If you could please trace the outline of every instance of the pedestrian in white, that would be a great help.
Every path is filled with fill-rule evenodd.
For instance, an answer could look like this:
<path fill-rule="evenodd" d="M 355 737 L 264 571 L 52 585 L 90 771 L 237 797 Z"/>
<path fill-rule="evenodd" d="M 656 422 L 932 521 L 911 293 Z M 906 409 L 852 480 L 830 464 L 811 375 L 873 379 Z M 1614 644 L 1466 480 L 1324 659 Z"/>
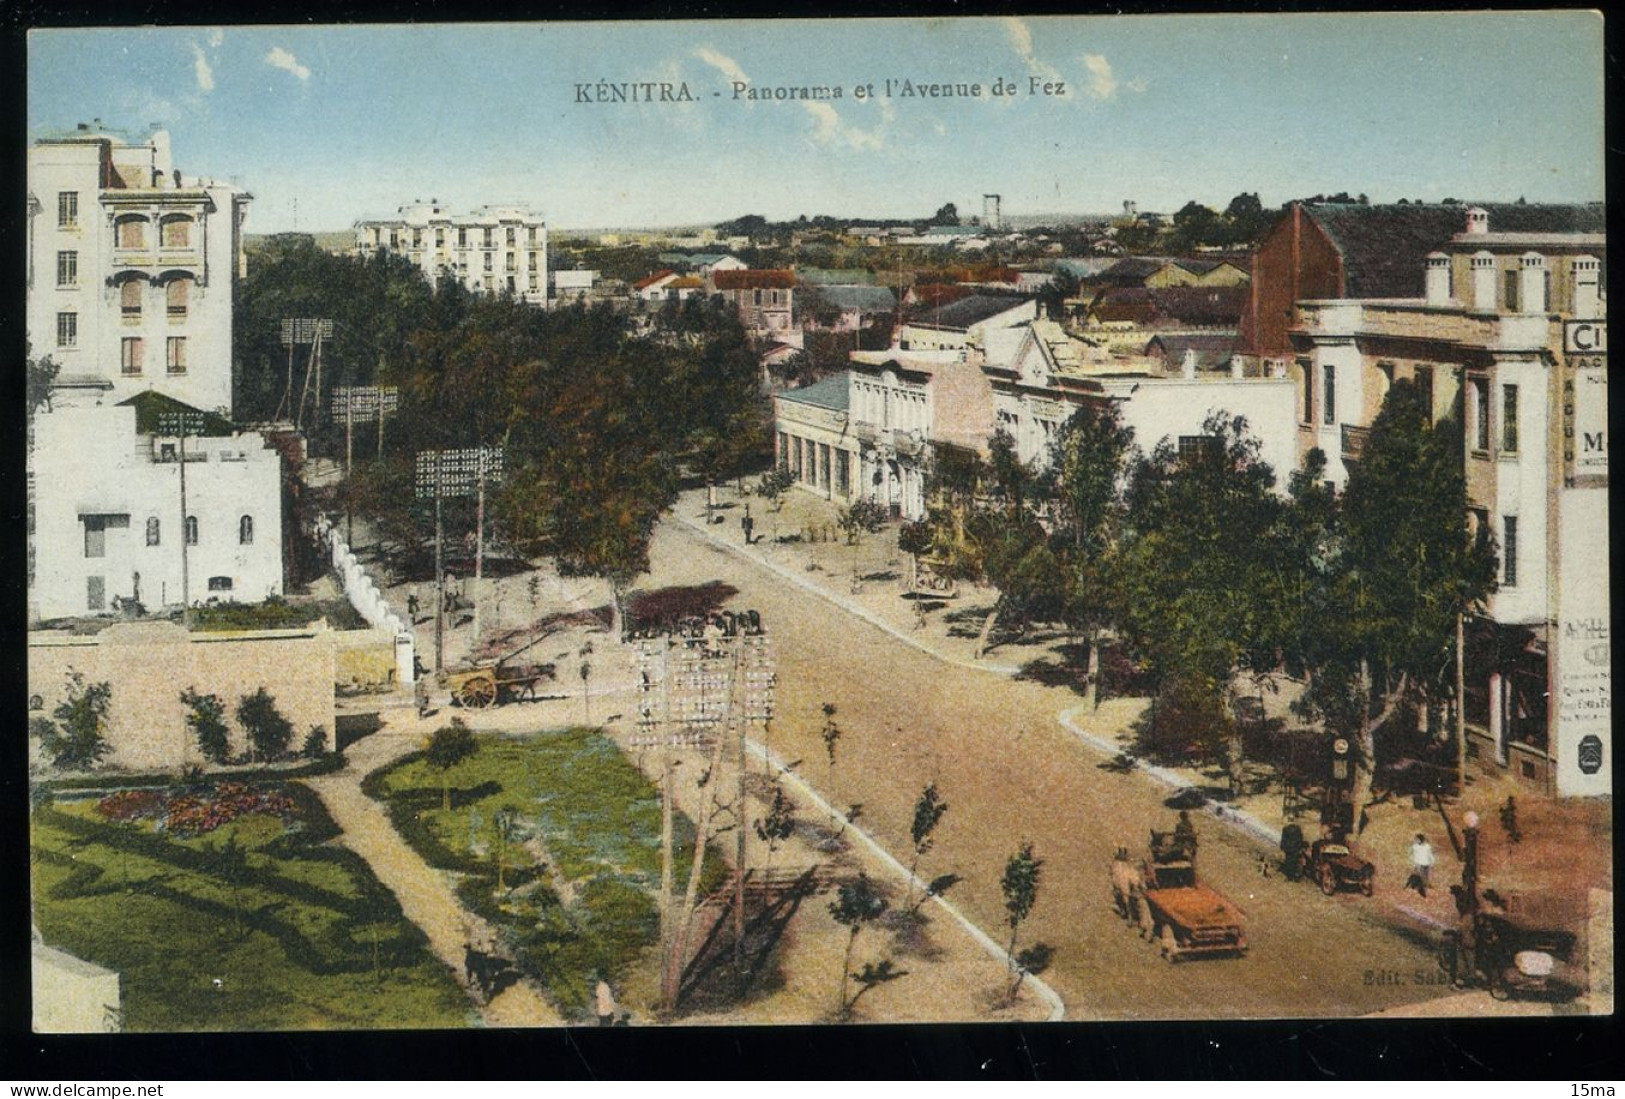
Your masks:
<path fill-rule="evenodd" d="M 596 1011 L 600 1026 L 611 1026 L 614 1022 L 618 1008 L 613 992 L 607 980 L 601 979 L 597 982 L 595 993 L 596 1003 Z"/>
<path fill-rule="evenodd" d="M 1417 833 L 1411 848 L 1411 859 L 1413 866 L 1413 880 L 1420 895 L 1425 897 L 1430 883 L 1430 872 L 1435 860 L 1433 849 L 1423 833 Z"/>

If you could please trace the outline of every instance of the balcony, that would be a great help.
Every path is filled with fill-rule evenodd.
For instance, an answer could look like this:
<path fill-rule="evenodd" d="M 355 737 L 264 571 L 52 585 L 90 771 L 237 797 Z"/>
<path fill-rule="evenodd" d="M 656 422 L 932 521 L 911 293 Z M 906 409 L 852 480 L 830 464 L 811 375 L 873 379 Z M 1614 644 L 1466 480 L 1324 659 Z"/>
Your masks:
<path fill-rule="evenodd" d="M 1341 441 L 1342 459 L 1346 462 L 1360 460 L 1363 455 L 1363 451 L 1370 434 L 1370 428 L 1344 424 L 1341 428 Z"/>

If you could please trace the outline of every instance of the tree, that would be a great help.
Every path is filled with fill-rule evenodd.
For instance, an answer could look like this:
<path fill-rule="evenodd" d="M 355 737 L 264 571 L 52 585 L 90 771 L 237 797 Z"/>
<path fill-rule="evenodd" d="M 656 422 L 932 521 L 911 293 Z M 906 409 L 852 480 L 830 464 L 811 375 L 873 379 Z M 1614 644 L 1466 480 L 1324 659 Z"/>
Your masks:
<path fill-rule="evenodd" d="M 1023 842 L 1017 852 L 1008 859 L 1001 880 L 1001 889 L 1011 934 L 1007 949 L 1008 964 L 1015 976 L 1009 994 L 1009 1000 L 1013 1003 L 1026 973 L 1025 967 L 1019 963 L 1016 947 L 1020 927 L 1026 921 L 1037 901 L 1043 860 L 1035 857 L 1033 843 Z"/>
<path fill-rule="evenodd" d="M 795 826 L 794 807 L 784 793 L 782 786 L 775 782 L 773 799 L 766 814 L 755 821 L 754 828 L 759 840 L 767 845 L 767 855 L 765 870 L 770 873 L 773 856 L 778 846 L 793 835 Z"/>
<path fill-rule="evenodd" d="M 1111 566 L 1122 521 L 1124 474 L 1133 444 L 1133 431 L 1122 423 L 1115 403 L 1100 405 L 1082 404 L 1055 434 L 1042 492 L 1052 506 L 1054 534 L 1052 540 L 1071 581 L 1066 610 L 1067 620 L 1086 631 L 1089 649 L 1086 669 L 1088 701 L 1092 708 L 1099 702 L 1100 648 L 1111 621 L 1115 586 Z"/>
<path fill-rule="evenodd" d="M 191 730 L 206 761 L 212 764 L 225 763 L 229 755 L 229 731 L 225 719 L 225 704 L 219 696 L 212 694 L 201 694 L 190 686 L 180 694 L 180 701 L 190 709 L 185 720 Z"/>
<path fill-rule="evenodd" d="M 1220 216 L 1210 208 L 1194 201 L 1190 201 L 1172 216 L 1181 250 L 1188 250 L 1204 244 L 1212 243 Z"/>
<path fill-rule="evenodd" d="M 824 723 L 821 729 L 821 738 L 826 750 L 829 774 L 829 785 L 833 787 L 833 771 L 837 757 L 836 747 L 843 733 L 836 720 L 837 708 L 833 703 L 825 702 L 820 706 L 824 717 Z M 835 824 L 833 804 L 831 810 L 831 824 Z"/>
<path fill-rule="evenodd" d="M 1067 269 L 1057 268 L 1053 273 L 1048 283 L 1039 291 L 1038 298 L 1045 315 L 1054 320 L 1059 321 L 1063 319 L 1065 314 L 1065 301 L 1078 296 L 1081 286 L 1080 280 Z"/>
<path fill-rule="evenodd" d="M 277 708 L 274 697 L 262 686 L 252 695 L 242 696 L 236 708 L 237 720 L 246 733 L 252 757 L 259 762 L 269 762 L 281 758 L 286 752 L 294 732 L 292 724 Z"/>
<path fill-rule="evenodd" d="M 848 544 L 856 545 L 861 533 L 877 533 L 883 526 L 886 519 L 886 512 L 884 507 L 874 500 L 862 498 L 841 509 L 838 518 L 838 525 L 846 533 Z"/>
<path fill-rule="evenodd" d="M 424 754 L 426 765 L 440 775 L 442 786 L 442 811 L 449 812 L 451 807 L 449 792 L 449 772 L 455 767 L 477 754 L 479 747 L 477 739 L 461 718 L 452 718 L 450 723 L 435 730 L 427 743 Z"/>
<path fill-rule="evenodd" d="M 931 218 L 928 223 L 929 225 L 944 226 L 956 226 L 960 224 L 960 218 L 956 204 L 949 202 L 940 207 Z"/>
<path fill-rule="evenodd" d="M 47 411 L 51 411 L 51 393 L 60 369 L 48 355 L 37 359 L 29 355 L 26 360 L 25 395 L 27 415 L 31 418 L 38 408 L 44 407 Z"/>
<path fill-rule="evenodd" d="M 863 929 L 881 917 L 888 908 L 888 903 L 867 876 L 866 872 L 860 871 L 856 880 L 842 884 L 838 890 L 837 899 L 829 904 L 829 910 L 836 922 L 847 928 L 848 936 L 843 957 L 837 1018 L 845 1020 L 850 1017 L 856 998 L 850 1001 L 847 997 L 849 975 L 856 940 Z"/>
<path fill-rule="evenodd" d="M 762 475 L 758 482 L 757 493 L 769 501 L 770 510 L 776 512 L 783 508 L 783 496 L 795 482 L 794 474 L 782 467 L 775 467 Z"/>
<path fill-rule="evenodd" d="M 113 750 L 104 736 L 112 692 L 110 682 L 87 683 L 82 673 L 70 668 L 64 700 L 52 710 L 52 718 L 36 717 L 31 724 L 31 731 L 40 741 L 55 767 L 65 770 L 85 770 L 94 766 Z"/>
<path fill-rule="evenodd" d="M 1406 707 L 1454 698 L 1454 642 L 1457 619 L 1479 609 L 1495 587 L 1498 556 L 1486 531 L 1469 529 L 1461 427 L 1453 417 L 1433 423 L 1427 398 L 1407 379 L 1391 386 L 1342 497 L 1339 520 L 1324 549 L 1330 557 L 1326 614 L 1319 616 L 1310 646 L 1312 675 L 1303 708 L 1353 741 L 1355 825 L 1371 793 L 1379 733 Z"/>
<path fill-rule="evenodd" d="M 948 809 L 948 803 L 942 800 L 933 781 L 925 787 L 915 805 L 910 830 L 912 857 L 909 870 L 909 892 L 905 898 L 905 908 L 917 912 L 917 907 L 911 904 L 913 883 L 916 878 L 919 864 L 923 857 L 933 847 L 935 830 Z M 920 900 L 921 905 L 934 893 L 929 887 Z"/>

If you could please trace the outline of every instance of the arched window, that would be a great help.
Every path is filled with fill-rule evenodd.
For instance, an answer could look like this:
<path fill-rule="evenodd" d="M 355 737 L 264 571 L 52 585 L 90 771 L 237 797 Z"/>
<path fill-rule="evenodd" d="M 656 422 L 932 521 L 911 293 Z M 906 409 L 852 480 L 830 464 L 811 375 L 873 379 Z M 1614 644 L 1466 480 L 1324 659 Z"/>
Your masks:
<path fill-rule="evenodd" d="M 139 216 L 127 216 L 118 219 L 116 223 L 116 246 L 121 249 L 139 249 L 146 247 L 145 232 L 147 222 L 146 218 Z"/>
<path fill-rule="evenodd" d="M 161 544 L 161 524 L 158 517 L 154 516 L 148 518 L 146 522 L 146 546 L 157 546 Z"/>
<path fill-rule="evenodd" d="M 185 541 L 187 545 L 197 545 L 199 541 L 199 528 L 197 516 L 187 516 L 185 519 Z"/>
<path fill-rule="evenodd" d="M 244 545 L 252 545 L 254 540 L 254 525 L 252 517 L 244 514 L 239 520 L 239 544 Z"/>
<path fill-rule="evenodd" d="M 192 280 L 184 277 L 175 277 L 165 284 L 167 315 L 172 320 L 184 319 L 187 314 L 190 289 Z"/>
<path fill-rule="evenodd" d="M 138 278 L 132 278 L 120 283 L 120 293 L 121 315 L 125 320 L 136 321 L 140 319 L 142 312 L 142 281 Z"/>
<path fill-rule="evenodd" d="M 168 249 L 178 249 L 190 247 L 192 220 L 189 216 L 180 215 L 165 218 L 161 225 L 161 247 Z"/>

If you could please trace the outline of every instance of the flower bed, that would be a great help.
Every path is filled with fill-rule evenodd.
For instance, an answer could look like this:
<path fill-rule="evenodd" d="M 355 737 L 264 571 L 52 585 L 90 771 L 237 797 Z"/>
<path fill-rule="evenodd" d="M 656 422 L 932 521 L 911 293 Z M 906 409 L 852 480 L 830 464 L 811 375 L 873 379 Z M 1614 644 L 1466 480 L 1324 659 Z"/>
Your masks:
<path fill-rule="evenodd" d="M 187 792 L 178 794 L 149 790 L 123 791 L 109 795 L 98 802 L 96 811 L 106 819 L 125 822 L 146 819 L 157 820 L 161 829 L 177 836 L 195 836 L 208 833 L 239 817 L 259 813 L 275 814 L 287 821 L 295 811 L 292 798 L 284 792 L 256 790 L 245 783 L 220 782 L 207 794 Z"/>

